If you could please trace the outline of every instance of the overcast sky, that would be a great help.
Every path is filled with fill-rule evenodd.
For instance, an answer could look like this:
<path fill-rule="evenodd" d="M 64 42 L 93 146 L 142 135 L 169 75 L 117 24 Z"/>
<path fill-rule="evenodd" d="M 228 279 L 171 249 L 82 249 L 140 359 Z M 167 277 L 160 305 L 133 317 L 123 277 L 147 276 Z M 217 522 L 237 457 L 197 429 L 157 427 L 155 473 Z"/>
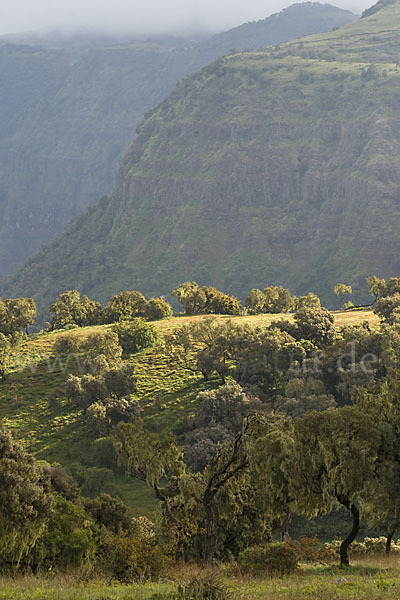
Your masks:
<path fill-rule="evenodd" d="M 135 31 L 142 33 L 196 31 L 222 31 L 244 22 L 261 19 L 292 4 L 295 0 L 0 0 L 0 34 L 42 29 L 60 29 L 69 30 L 82 29 Z M 337 0 L 330 3 L 359 13 L 367 7 L 374 4 L 376 0 Z"/>

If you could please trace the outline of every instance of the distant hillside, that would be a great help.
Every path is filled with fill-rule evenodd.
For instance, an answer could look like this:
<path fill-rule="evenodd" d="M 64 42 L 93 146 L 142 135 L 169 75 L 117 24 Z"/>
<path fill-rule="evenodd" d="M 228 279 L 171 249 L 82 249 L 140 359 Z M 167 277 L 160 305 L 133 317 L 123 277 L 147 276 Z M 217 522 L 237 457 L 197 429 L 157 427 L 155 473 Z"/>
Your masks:
<path fill-rule="evenodd" d="M 295 294 L 312 290 L 330 303 L 332 286 L 340 280 L 352 284 L 359 293 L 365 276 L 372 273 L 388 276 L 400 273 L 400 72 L 392 57 L 400 55 L 400 0 L 373 15 L 330 33 L 312 36 L 270 52 L 249 52 L 225 57 L 181 83 L 169 98 L 151 113 L 140 127 L 122 165 L 113 195 L 75 220 L 58 240 L 29 261 L 0 291 L 3 296 L 34 295 L 43 309 L 61 290 L 76 287 L 101 300 L 122 289 L 140 289 L 147 294 L 165 293 L 181 281 L 192 280 L 216 286 L 243 297 L 251 287 L 277 283 L 290 287 Z"/>
<path fill-rule="evenodd" d="M 167 37 L 152 39 L 78 36 L 74 37 L 25 35 L 0 37 L 0 202 L 0 275 L 11 273 L 29 256 L 60 233 L 71 218 L 112 190 L 116 168 L 143 115 L 168 95 L 179 80 L 235 47 L 239 49 L 282 43 L 303 34 L 330 30 L 356 18 L 351 13 L 329 6 L 311 2 L 295 5 L 279 14 L 257 23 L 251 23 L 201 42 Z"/>
<path fill-rule="evenodd" d="M 249 22 L 224 33 L 219 34 L 207 41 L 204 47 L 212 50 L 218 55 L 226 54 L 229 49 L 243 50 L 249 47 L 255 49 L 278 44 L 310 34 L 330 31 L 356 19 L 355 15 L 349 11 L 341 10 L 334 6 L 315 2 L 296 3 L 290 7 L 263 20 L 255 22 Z"/>

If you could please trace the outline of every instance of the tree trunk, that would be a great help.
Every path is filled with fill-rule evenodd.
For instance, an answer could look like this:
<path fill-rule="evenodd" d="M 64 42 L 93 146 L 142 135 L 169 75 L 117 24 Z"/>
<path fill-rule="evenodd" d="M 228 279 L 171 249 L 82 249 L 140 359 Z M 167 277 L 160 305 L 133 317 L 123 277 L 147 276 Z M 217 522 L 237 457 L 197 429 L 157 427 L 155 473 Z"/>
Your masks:
<path fill-rule="evenodd" d="M 214 522 L 214 517 L 213 508 L 211 503 L 205 505 L 206 525 L 206 534 L 205 555 L 205 559 L 208 565 L 212 566 L 214 564 L 215 552 L 215 545 Z"/>
<path fill-rule="evenodd" d="M 360 514 L 358 508 L 352 503 L 349 508 L 353 518 L 353 524 L 352 529 L 348 536 L 343 541 L 340 548 L 340 564 L 343 566 L 349 566 L 348 550 L 352 542 L 355 540 L 359 530 L 360 524 Z"/>
<path fill-rule="evenodd" d="M 282 525 L 281 536 L 282 542 L 284 542 L 288 541 L 290 537 L 289 534 L 289 528 L 292 518 L 292 514 L 290 509 L 288 508 L 286 512 L 285 516 L 282 521 Z"/>
<path fill-rule="evenodd" d="M 386 546 L 386 554 L 390 554 L 391 550 L 391 546 L 392 540 L 394 533 L 394 531 L 390 531 L 387 537 Z"/>

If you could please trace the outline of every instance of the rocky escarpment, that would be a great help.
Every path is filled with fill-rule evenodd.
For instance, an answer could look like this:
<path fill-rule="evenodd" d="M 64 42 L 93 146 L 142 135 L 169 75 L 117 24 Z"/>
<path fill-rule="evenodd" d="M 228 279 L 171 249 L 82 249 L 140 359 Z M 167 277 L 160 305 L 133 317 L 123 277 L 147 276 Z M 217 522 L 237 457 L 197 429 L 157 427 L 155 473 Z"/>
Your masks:
<path fill-rule="evenodd" d="M 59 36 L 40 37 L 26 36 L 0 38 L 0 212 L 0 276 L 14 271 L 19 264 L 62 231 L 71 218 L 112 191 L 117 166 L 143 115 L 169 94 L 180 79 L 235 47 L 240 50 L 248 46 L 258 47 L 285 41 L 306 33 L 324 31 L 355 19 L 352 13 L 317 3 L 306 3 L 288 9 L 271 19 L 245 25 L 225 34 L 197 43 L 184 39 L 168 38 L 146 39 L 79 36 L 63 38 Z"/>
<path fill-rule="evenodd" d="M 386 57 L 387 19 L 400 22 L 400 2 L 369 18 L 346 27 L 346 36 L 359 38 L 363 23 L 374 28 L 374 35 L 363 40 L 362 53 L 365 58 L 370 43 L 371 63 L 354 59 L 352 47 L 339 55 L 334 44 L 330 58 L 310 58 L 309 39 L 271 52 L 249 52 L 225 57 L 183 82 L 141 125 L 121 167 L 113 195 L 70 225 L 65 235 L 35 257 L 1 291 L 5 294 L 33 294 L 43 306 L 59 292 L 73 286 L 101 300 L 122 289 L 140 289 L 147 294 L 167 293 L 179 282 L 190 279 L 216 286 L 244 298 L 250 287 L 279 283 L 290 287 L 295 294 L 314 290 L 329 305 L 334 284 L 341 280 L 351 284 L 362 295 L 364 278 L 372 273 L 382 276 L 398 275 L 400 238 L 400 72 Z M 330 40 L 341 31 L 317 37 L 315 53 L 331 49 Z M 393 52 L 393 40 L 389 41 L 388 52 Z M 380 38 L 378 14 L 383 24 Z M 378 45 L 380 61 L 375 59 Z"/>

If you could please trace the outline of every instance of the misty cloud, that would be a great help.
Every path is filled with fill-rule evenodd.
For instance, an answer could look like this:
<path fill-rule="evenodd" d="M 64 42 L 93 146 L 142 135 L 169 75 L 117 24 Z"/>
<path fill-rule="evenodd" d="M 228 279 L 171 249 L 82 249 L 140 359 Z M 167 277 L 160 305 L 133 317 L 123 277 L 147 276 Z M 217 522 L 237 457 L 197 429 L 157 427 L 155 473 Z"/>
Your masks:
<path fill-rule="evenodd" d="M 125 31 L 143 33 L 221 31 L 248 21 L 261 19 L 292 4 L 291 0 L 247 0 L 243 2 L 228 0 L 65 0 L 1 0 L 0 13 L 0 34 L 42 29 L 80 30 Z M 372 4 L 375 0 L 334 0 L 330 3 L 359 13 Z"/>

